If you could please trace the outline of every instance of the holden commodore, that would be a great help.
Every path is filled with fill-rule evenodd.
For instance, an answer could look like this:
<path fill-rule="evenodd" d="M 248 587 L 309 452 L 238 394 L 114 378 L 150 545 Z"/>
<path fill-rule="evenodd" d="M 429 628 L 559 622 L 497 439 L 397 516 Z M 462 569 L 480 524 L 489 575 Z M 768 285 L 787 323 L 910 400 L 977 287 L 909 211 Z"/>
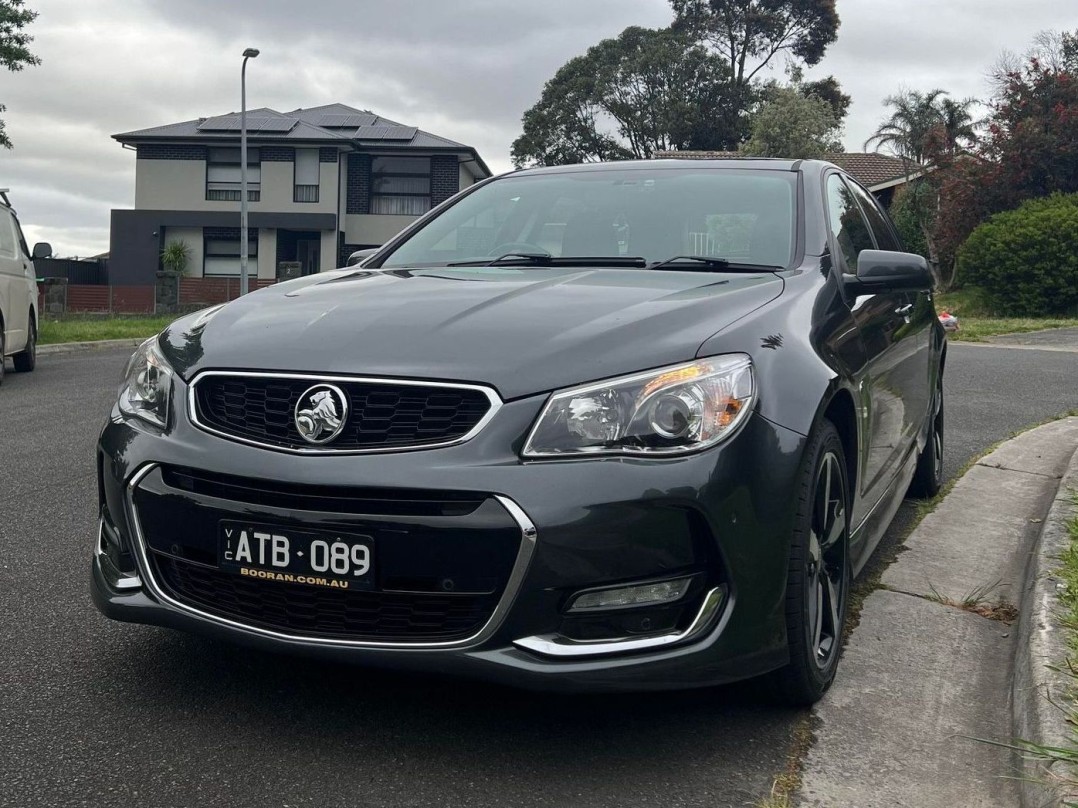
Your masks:
<path fill-rule="evenodd" d="M 767 674 L 777 697 L 792 704 L 812 704 L 831 686 L 840 656 L 850 588 L 906 494 L 935 494 L 942 478 L 945 337 L 933 312 L 930 273 L 923 258 L 905 252 L 885 212 L 865 189 L 828 162 L 775 160 L 684 161 L 666 160 L 524 170 L 473 186 L 435 209 L 357 266 L 286 282 L 176 321 L 133 354 L 99 443 L 100 527 L 92 564 L 93 601 L 110 618 L 172 627 L 260 647 L 373 665 L 461 674 L 546 690 L 649 689 L 703 686 Z"/>

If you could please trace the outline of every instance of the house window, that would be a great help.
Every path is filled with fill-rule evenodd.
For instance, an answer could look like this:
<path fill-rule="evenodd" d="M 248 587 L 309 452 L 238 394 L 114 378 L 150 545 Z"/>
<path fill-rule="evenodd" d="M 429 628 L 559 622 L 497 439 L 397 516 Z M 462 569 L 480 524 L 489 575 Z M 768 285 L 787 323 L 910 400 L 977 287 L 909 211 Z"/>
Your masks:
<path fill-rule="evenodd" d="M 319 202 L 319 149 L 307 149 L 301 148 L 295 150 L 294 173 L 294 202 Z"/>
<path fill-rule="evenodd" d="M 206 199 L 214 201 L 240 201 L 241 191 L 241 165 L 239 148 L 210 148 L 208 152 L 206 182 Z M 248 174 L 248 201 L 260 201 L 260 157 L 258 148 L 247 148 Z"/>
<path fill-rule="evenodd" d="M 431 163 L 430 158 L 392 157 L 375 157 L 372 161 L 372 176 L 370 212 L 374 214 L 407 215 L 417 216 L 429 211 L 431 207 L 430 181 Z"/>
<path fill-rule="evenodd" d="M 239 276 L 241 271 L 240 264 L 240 240 L 238 236 L 233 239 L 204 238 L 204 264 L 203 271 L 205 276 Z M 258 239 L 256 234 L 249 232 L 248 249 L 248 272 L 253 275 L 257 274 Z"/>

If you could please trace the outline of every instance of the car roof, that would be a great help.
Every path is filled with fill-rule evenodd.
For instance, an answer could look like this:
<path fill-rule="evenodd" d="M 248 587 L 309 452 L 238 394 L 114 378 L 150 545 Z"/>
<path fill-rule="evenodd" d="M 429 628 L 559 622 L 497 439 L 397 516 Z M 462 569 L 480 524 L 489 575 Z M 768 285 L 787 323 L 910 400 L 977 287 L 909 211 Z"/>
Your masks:
<path fill-rule="evenodd" d="M 818 176 L 827 168 L 842 169 L 824 160 L 803 160 L 799 159 L 746 157 L 742 158 L 696 159 L 661 158 L 640 160 L 631 160 L 549 166 L 521 169 L 501 175 L 504 179 L 509 177 L 588 172 L 588 173 L 639 169 L 657 170 L 692 169 L 720 170 L 726 169 L 777 171 L 792 171 Z"/>

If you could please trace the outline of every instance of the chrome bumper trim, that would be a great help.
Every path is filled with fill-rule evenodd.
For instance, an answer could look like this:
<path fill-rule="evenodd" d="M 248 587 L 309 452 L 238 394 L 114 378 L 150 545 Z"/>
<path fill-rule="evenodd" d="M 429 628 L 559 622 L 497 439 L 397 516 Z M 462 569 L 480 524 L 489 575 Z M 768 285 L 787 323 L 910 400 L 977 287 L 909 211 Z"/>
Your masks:
<path fill-rule="evenodd" d="M 311 637 L 267 629 L 209 613 L 174 598 L 167 594 L 153 576 L 146 545 L 134 500 L 135 490 L 144 477 L 159 464 L 149 463 L 138 470 L 128 481 L 126 503 L 134 534 L 133 541 L 136 563 L 145 581 L 147 590 L 159 601 L 187 614 L 227 627 L 279 640 L 349 648 L 369 648 L 399 650 L 457 649 L 477 645 L 489 639 L 500 626 L 520 590 L 534 552 L 537 536 L 536 527 L 521 507 L 509 498 L 501 495 L 493 495 L 519 527 L 521 535 L 520 547 L 502 596 L 488 620 L 477 633 L 466 639 L 442 642 L 396 642 L 352 640 Z"/>
<path fill-rule="evenodd" d="M 111 589 L 124 592 L 142 588 L 142 582 L 139 576 L 135 573 L 124 572 L 116 568 L 105 549 L 104 521 L 102 517 L 99 521 L 99 531 L 95 552 L 104 577 L 107 584 Z"/>
<path fill-rule="evenodd" d="M 645 651 L 687 642 L 699 636 L 710 627 L 725 598 L 726 591 L 723 585 L 708 591 L 692 623 L 684 631 L 650 637 L 626 638 L 594 642 L 578 642 L 556 635 L 532 636 L 514 640 L 514 645 L 525 650 L 545 656 L 564 658 L 569 657 L 586 657 Z"/>

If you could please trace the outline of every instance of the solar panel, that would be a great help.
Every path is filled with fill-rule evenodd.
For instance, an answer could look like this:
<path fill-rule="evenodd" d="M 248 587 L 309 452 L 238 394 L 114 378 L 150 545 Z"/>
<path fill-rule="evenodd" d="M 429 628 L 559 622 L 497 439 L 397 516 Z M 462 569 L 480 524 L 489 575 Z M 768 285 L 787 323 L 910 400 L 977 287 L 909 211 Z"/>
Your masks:
<path fill-rule="evenodd" d="M 228 131 L 239 130 L 240 126 L 240 121 L 239 116 L 227 115 L 208 118 L 197 126 L 198 131 Z"/>
<path fill-rule="evenodd" d="M 296 120 L 283 117 L 268 117 L 262 116 L 256 117 L 248 116 L 246 124 L 248 131 L 278 132 L 283 133 L 289 132 L 298 124 Z M 198 131 L 239 131 L 241 127 L 241 115 L 226 115 L 207 119 L 198 125 Z"/>
<path fill-rule="evenodd" d="M 418 130 L 416 127 L 390 126 L 360 126 L 353 136 L 360 140 L 378 140 L 407 141 L 413 139 Z"/>
<path fill-rule="evenodd" d="M 281 117 L 275 118 L 263 117 L 265 118 L 248 118 L 248 128 L 254 131 L 275 132 L 288 133 L 297 125 L 298 121 L 288 118 Z"/>
<path fill-rule="evenodd" d="M 377 119 L 377 116 L 370 114 L 328 114 L 323 116 L 318 120 L 318 125 L 327 128 L 353 128 L 372 125 Z"/>

